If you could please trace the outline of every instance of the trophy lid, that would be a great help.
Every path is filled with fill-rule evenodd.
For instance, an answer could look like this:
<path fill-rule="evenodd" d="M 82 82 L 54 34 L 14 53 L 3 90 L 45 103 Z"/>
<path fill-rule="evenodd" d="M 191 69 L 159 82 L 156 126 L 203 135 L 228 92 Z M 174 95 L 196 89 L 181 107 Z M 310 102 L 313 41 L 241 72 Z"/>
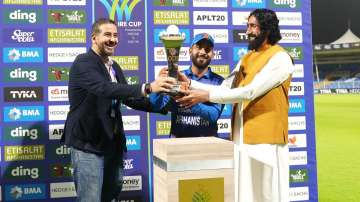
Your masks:
<path fill-rule="evenodd" d="M 180 32 L 179 28 L 175 25 L 169 25 L 166 30 L 160 33 L 160 38 L 165 46 L 166 47 L 180 47 L 182 43 L 185 39 L 185 33 L 180 33 Z"/>

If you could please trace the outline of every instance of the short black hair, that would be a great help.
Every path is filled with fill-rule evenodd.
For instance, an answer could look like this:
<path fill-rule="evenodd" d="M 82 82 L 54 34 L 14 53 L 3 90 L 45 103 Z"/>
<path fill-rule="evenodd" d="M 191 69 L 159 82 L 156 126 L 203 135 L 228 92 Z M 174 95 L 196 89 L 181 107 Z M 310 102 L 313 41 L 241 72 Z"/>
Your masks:
<path fill-rule="evenodd" d="M 279 24 L 279 20 L 277 17 L 275 12 L 269 9 L 256 9 L 250 13 L 249 17 L 254 16 L 257 20 L 258 21 L 260 26 L 260 30 L 266 34 L 268 39 L 268 42 L 272 45 L 276 44 L 282 38 L 280 33 Z"/>
<path fill-rule="evenodd" d="M 114 20 L 113 20 L 106 18 L 101 18 L 99 19 L 98 19 L 93 23 L 92 28 L 92 35 L 100 33 L 100 31 L 99 27 L 104 24 L 114 24 L 116 27 L 117 25 Z"/>

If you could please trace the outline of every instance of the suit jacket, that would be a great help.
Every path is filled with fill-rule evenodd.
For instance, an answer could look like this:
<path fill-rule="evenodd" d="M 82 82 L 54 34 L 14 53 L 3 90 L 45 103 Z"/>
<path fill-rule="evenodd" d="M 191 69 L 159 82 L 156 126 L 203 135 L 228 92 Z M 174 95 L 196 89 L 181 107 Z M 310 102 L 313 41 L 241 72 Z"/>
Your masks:
<path fill-rule="evenodd" d="M 61 141 L 68 145 L 87 152 L 103 154 L 102 153 L 118 151 L 126 151 L 126 142 L 119 104 L 121 102 L 135 109 L 146 111 L 152 111 L 150 103 L 148 99 L 142 95 L 141 88 L 141 84 L 132 85 L 128 85 L 120 67 L 115 61 L 112 68 L 115 70 L 118 83 L 111 82 L 111 78 L 102 60 L 91 48 L 88 52 L 77 56 L 70 69 L 68 89 L 70 107 Z M 110 116 L 113 100 L 117 100 L 115 117 Z"/>

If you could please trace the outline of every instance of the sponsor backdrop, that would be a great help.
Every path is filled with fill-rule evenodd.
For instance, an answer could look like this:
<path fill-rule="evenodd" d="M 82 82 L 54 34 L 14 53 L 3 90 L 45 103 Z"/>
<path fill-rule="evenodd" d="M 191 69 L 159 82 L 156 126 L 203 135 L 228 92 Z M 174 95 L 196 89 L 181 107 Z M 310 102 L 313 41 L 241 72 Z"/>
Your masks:
<path fill-rule="evenodd" d="M 181 49 L 179 65 L 183 69 L 190 68 L 189 49 L 191 38 L 197 33 L 208 32 L 215 40 L 215 56 L 211 66 L 214 72 L 226 77 L 232 70 L 238 60 L 247 52 L 246 18 L 252 9 L 259 8 L 270 8 L 275 10 L 280 18 L 281 32 L 283 38 L 280 42 L 295 59 L 296 67 L 290 89 L 289 131 L 290 163 L 290 201 L 317 201 L 317 183 L 313 105 L 311 29 L 310 0 L 127 0 L 1 0 L 0 8 L 1 12 L 0 53 L 3 57 L 0 61 L 1 96 L 0 157 L 0 201 L 26 200 L 43 201 L 74 201 L 75 191 L 71 176 L 72 170 L 69 160 L 70 148 L 58 143 L 63 131 L 64 122 L 69 109 L 67 83 L 70 64 L 77 55 L 86 52 L 90 44 L 90 30 L 92 22 L 99 17 L 110 17 L 116 21 L 120 32 L 120 43 L 113 59 L 117 61 L 126 73 L 128 83 L 133 84 L 153 80 L 161 68 L 167 65 L 164 48 L 159 39 L 159 34 L 170 24 L 175 24 L 186 37 Z M 125 201 L 152 201 L 152 140 L 156 138 L 168 138 L 170 126 L 170 116 L 138 112 L 123 105 L 122 109 L 127 141 L 128 151 L 124 159 L 125 172 L 123 193 Z M 222 115 L 218 122 L 219 133 L 222 138 L 228 138 L 230 127 L 231 105 L 226 105 Z M 183 120 L 196 124 L 195 120 Z"/>

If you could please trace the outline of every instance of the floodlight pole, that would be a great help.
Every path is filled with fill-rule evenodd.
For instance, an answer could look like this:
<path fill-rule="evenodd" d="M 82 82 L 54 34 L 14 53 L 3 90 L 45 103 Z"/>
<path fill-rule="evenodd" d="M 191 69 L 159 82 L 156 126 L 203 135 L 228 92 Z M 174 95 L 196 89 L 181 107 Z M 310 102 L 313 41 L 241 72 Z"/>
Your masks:
<path fill-rule="evenodd" d="M 314 61 L 316 73 L 317 82 L 319 83 L 320 82 L 319 77 L 318 65 L 317 64 L 316 57 L 314 54 Z"/>

